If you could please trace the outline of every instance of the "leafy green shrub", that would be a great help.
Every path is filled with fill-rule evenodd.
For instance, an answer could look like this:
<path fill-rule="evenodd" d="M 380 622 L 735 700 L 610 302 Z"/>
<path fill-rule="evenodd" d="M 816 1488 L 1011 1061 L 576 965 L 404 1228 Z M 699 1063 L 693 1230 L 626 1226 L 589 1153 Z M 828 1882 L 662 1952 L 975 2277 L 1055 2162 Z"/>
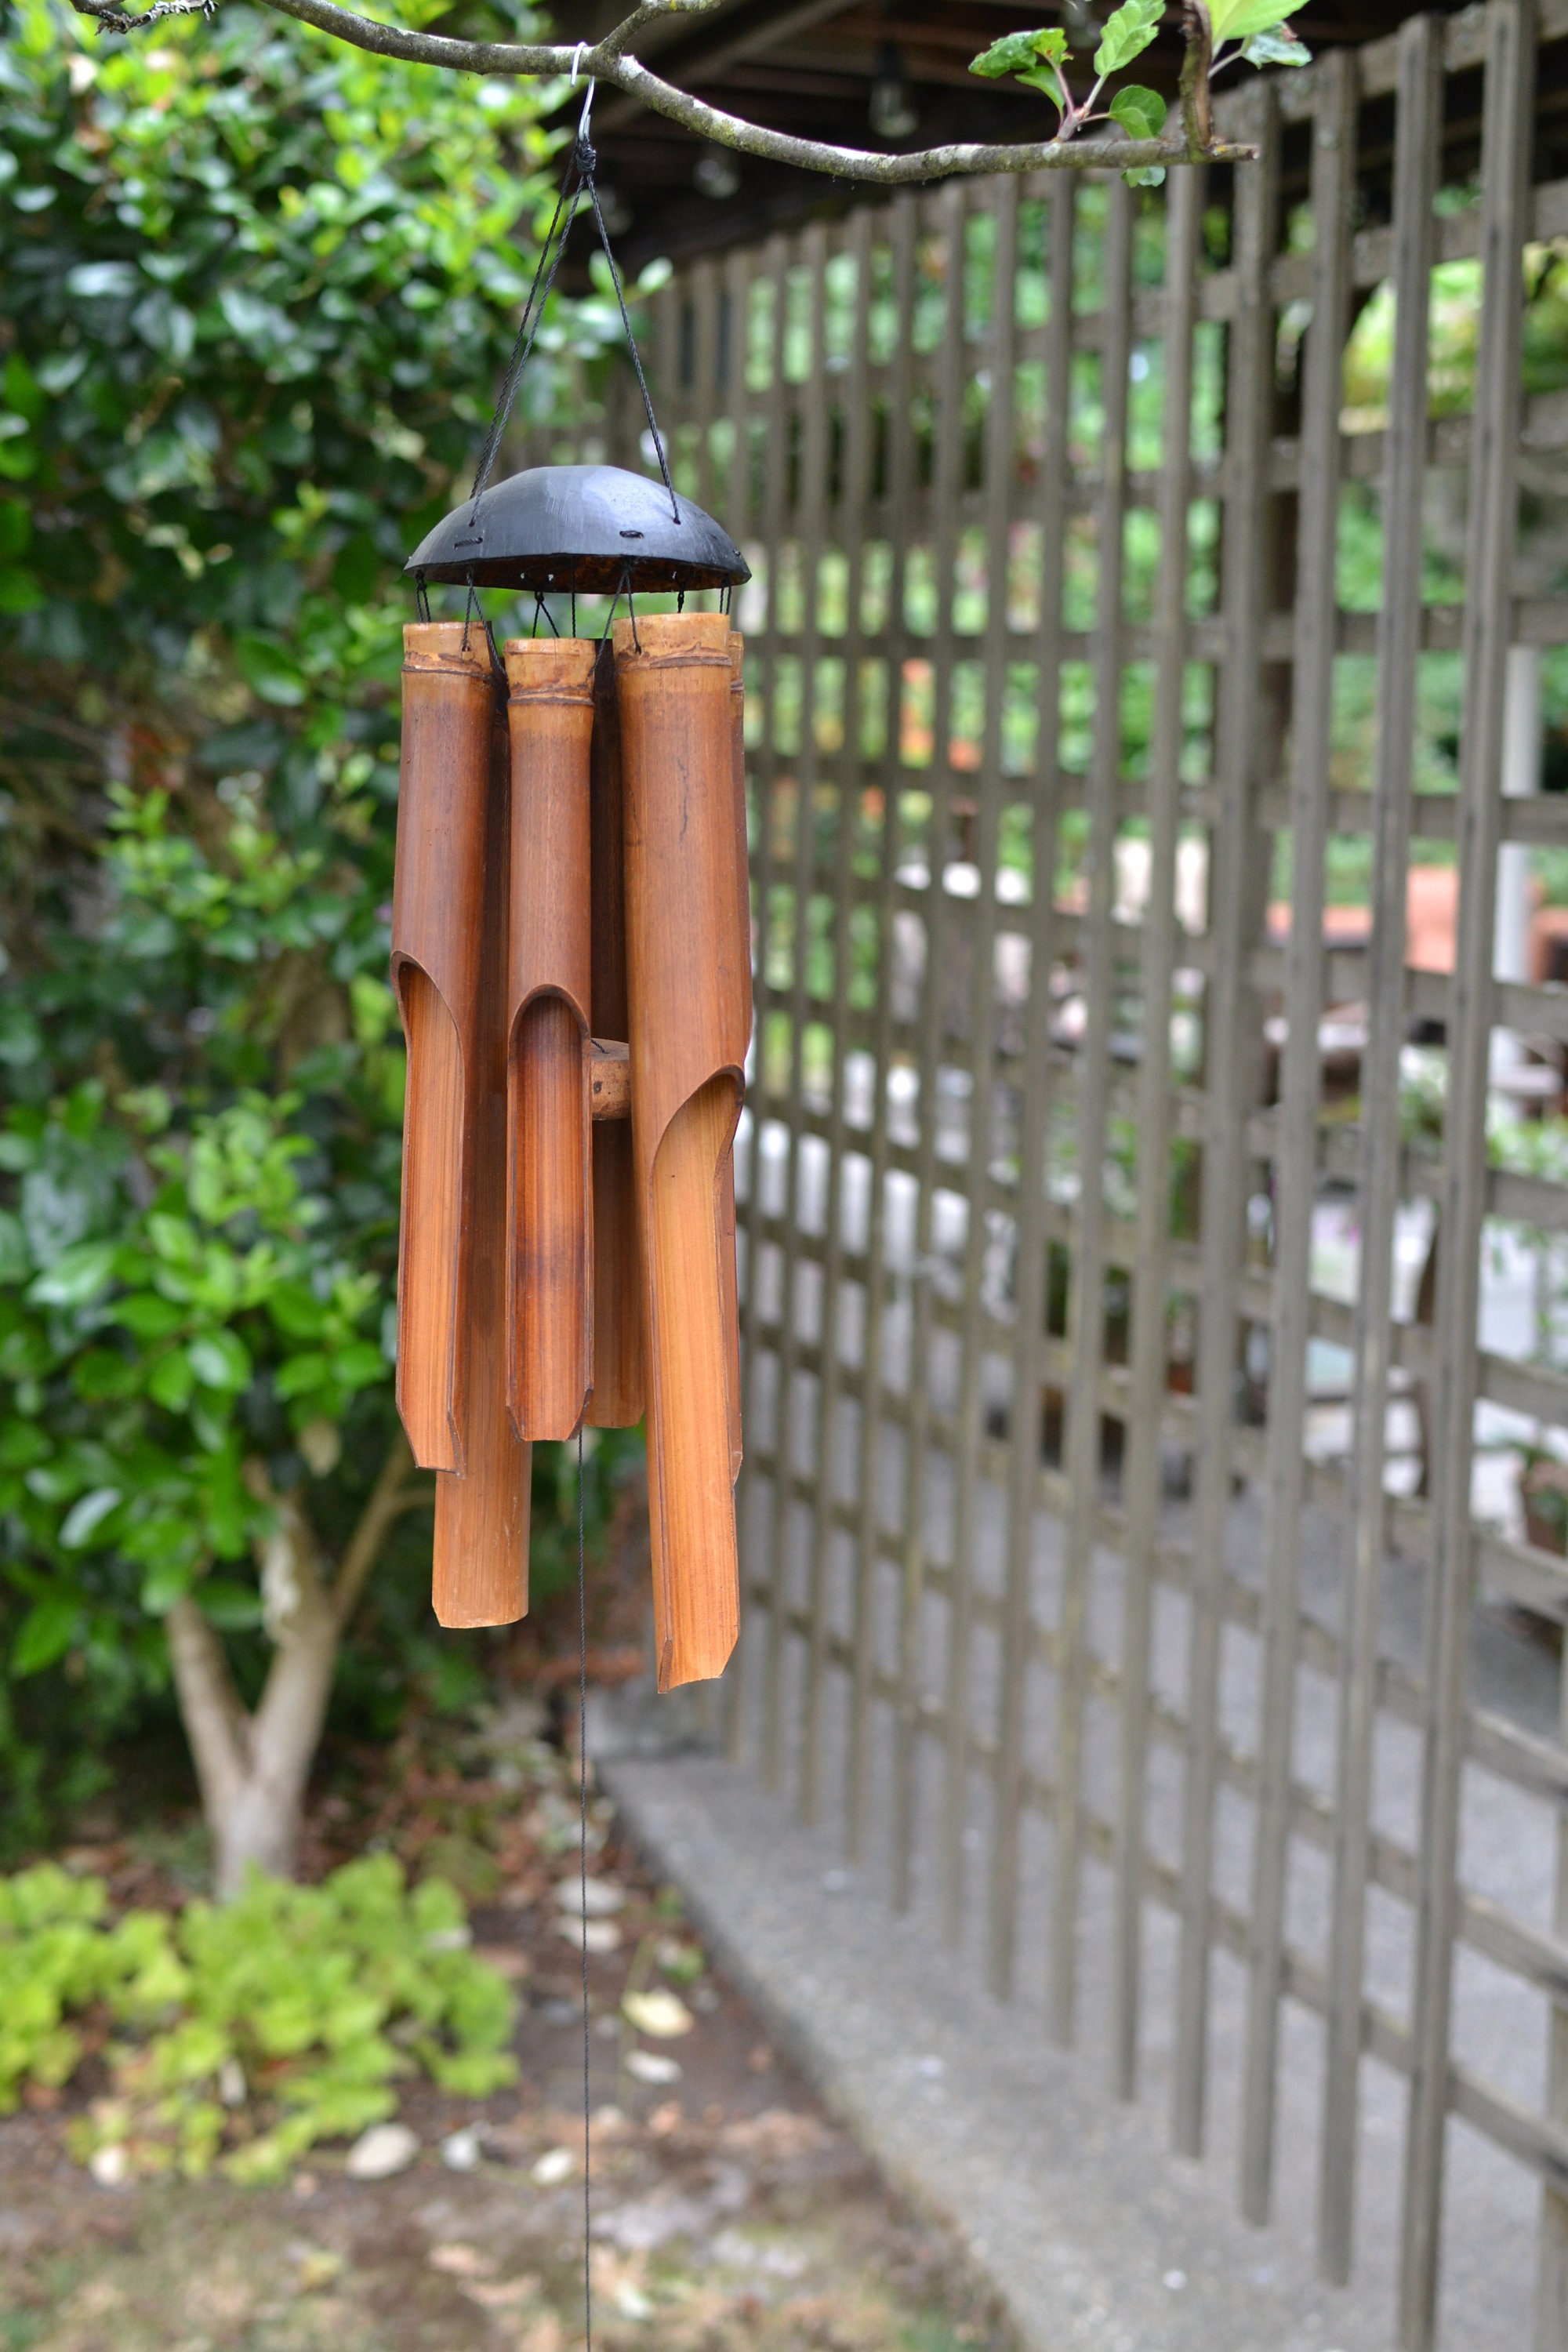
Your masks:
<path fill-rule="evenodd" d="M 63 2086 L 90 2051 L 102 2050 L 111 2086 L 69 2130 L 72 2151 L 85 2161 L 110 2150 L 109 2177 L 172 2169 L 197 2177 L 216 2162 L 237 2180 L 270 2182 L 318 2140 L 357 2132 L 396 2111 L 395 2078 L 419 2069 L 448 2093 L 482 2097 L 515 2077 L 509 2046 L 516 2003 L 505 1979 L 469 1951 L 462 1902 L 448 1884 L 432 1877 L 410 1892 L 396 1859 L 384 1854 L 349 1864 L 315 1888 L 254 1877 L 236 1901 L 220 1907 L 195 1901 L 181 1915 L 135 1910 L 111 1921 L 104 1882 L 45 1864 L 0 1882 L 0 2114 L 15 2107 L 25 2085 Z"/>

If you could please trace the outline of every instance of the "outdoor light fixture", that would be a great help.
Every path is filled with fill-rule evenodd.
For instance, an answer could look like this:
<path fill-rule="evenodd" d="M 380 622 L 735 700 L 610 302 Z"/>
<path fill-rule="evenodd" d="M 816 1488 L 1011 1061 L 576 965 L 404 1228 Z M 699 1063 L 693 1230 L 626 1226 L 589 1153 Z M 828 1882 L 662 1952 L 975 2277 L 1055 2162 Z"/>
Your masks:
<path fill-rule="evenodd" d="M 879 50 L 869 101 L 869 121 L 875 136 L 890 142 L 909 137 L 919 127 L 919 115 L 905 79 L 901 57 L 895 44 L 884 43 Z"/>
<path fill-rule="evenodd" d="M 731 151 L 715 147 L 705 150 L 699 157 L 693 171 L 693 184 L 707 197 L 716 202 L 727 201 L 737 194 L 742 184 L 742 172 L 737 159 Z"/>

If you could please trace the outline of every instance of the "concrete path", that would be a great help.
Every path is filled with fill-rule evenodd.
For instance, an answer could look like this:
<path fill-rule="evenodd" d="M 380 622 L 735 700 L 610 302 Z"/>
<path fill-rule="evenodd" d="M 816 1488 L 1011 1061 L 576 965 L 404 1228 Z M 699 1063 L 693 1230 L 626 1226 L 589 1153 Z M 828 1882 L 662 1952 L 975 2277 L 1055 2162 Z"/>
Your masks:
<path fill-rule="evenodd" d="M 1170 2155 L 1163 2116 L 1152 2099 L 1121 2106 L 1104 2093 L 1099 2065 L 1054 2048 L 1037 2008 L 996 2005 L 918 1924 L 897 1919 L 878 1893 L 846 1871 L 834 1836 L 803 1830 L 750 1776 L 710 1756 L 621 1760 L 604 1766 L 605 1778 L 652 1862 L 681 1885 L 710 1945 L 888 2174 L 919 2205 L 946 2219 L 1003 2296 L 1030 2352 L 1387 2352 L 1394 2337 L 1389 2246 L 1370 2246 L 1359 2286 L 1336 2294 L 1318 2280 L 1300 2213 L 1260 2232 L 1237 2219 L 1229 2163 L 1182 2161 Z M 1519 2352 L 1529 2289 L 1510 2229 L 1489 2263 L 1484 2246 L 1449 2261 L 1445 2296 L 1445 2341 L 1470 2352 Z"/>

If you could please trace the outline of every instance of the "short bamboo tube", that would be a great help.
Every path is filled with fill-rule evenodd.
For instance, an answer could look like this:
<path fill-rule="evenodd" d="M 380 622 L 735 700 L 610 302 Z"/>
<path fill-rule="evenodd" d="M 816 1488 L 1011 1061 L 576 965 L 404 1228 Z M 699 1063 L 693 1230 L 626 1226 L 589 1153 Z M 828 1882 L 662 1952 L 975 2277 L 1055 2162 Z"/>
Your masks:
<path fill-rule="evenodd" d="M 599 1428 L 634 1426 L 645 1412 L 645 1320 L 632 1131 L 626 1118 L 605 1118 L 598 1097 L 618 1066 L 601 1057 L 594 1072 L 593 1189 L 594 1192 L 594 1394 L 588 1420 Z M 595 664 L 595 701 L 590 776 L 591 898 L 591 1022 L 595 1040 L 623 1046 L 629 1034 L 625 901 L 625 822 L 619 719 L 613 646 L 601 642 Z"/>
<path fill-rule="evenodd" d="M 392 976 L 408 1047 L 398 1291 L 397 1404 L 416 1462 L 423 1467 L 456 1471 L 463 1466 L 466 1360 L 458 1340 L 468 1281 L 468 1248 L 462 1203 L 475 1148 L 475 1066 L 493 699 L 488 639 L 459 623 L 425 623 L 405 627 L 402 761 L 392 928 Z"/>
<path fill-rule="evenodd" d="M 510 926 L 508 1069 L 508 1242 L 506 1286 L 510 1337 L 508 1397 L 518 1435 L 531 1441 L 569 1439 L 582 1423 L 593 1385 L 593 1197 L 590 1074 L 591 948 L 590 774 L 595 649 L 591 640 L 514 639 L 506 645 L 511 765 Z"/>
<path fill-rule="evenodd" d="M 621 622 L 615 629 L 626 814 L 626 898 L 633 1137 L 647 1318 L 649 1489 L 658 1683 L 661 1689 L 721 1673 L 738 1633 L 738 1580 L 731 1435 L 732 1283 L 724 1281 L 724 1169 L 740 1112 L 746 1047 L 749 953 L 740 929 L 730 626 L 724 615 L 699 614 Z"/>
<path fill-rule="evenodd" d="M 527 1612 L 531 1448 L 517 1437 L 508 1408 L 504 1277 L 507 1243 L 506 945 L 508 928 L 510 759 L 506 726 L 497 712 L 490 737 L 484 897 L 474 925 L 481 975 L 476 1026 L 474 1148 L 465 1204 L 470 1275 L 460 1327 L 460 1351 L 468 1369 L 466 1474 L 441 1473 L 437 1478 L 433 1601 L 437 1621 L 449 1628 L 511 1623 Z"/>

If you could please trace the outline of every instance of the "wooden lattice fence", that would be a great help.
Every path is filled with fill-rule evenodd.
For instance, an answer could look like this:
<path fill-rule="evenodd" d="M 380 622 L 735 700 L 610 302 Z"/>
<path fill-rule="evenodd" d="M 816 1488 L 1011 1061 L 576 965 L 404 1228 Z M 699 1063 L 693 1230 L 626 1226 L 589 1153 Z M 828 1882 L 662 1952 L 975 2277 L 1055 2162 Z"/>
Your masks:
<path fill-rule="evenodd" d="M 1225 182 L 1179 171 L 1156 196 L 1061 175 L 943 186 L 692 268 L 658 297 L 654 356 L 682 480 L 746 544 L 758 1013 L 742 1214 L 749 1419 L 741 1503 L 747 1595 L 732 1740 L 1006 1993 L 1043 1990 L 1055 2033 L 1103 2045 L 1116 2093 L 1168 2083 L 1175 2147 L 1201 2150 L 1223 2069 L 1210 2028 L 1216 1966 L 1237 1990 L 1226 2093 L 1246 2212 L 1272 2210 L 1285 2076 L 1305 2080 L 1322 2267 L 1346 2279 L 1369 2196 L 1390 2199 L 1402 2341 L 1424 2347 L 1437 2328 L 1446 2160 L 1459 2125 L 1542 2183 L 1538 2343 L 1568 2347 L 1568 1861 L 1552 1863 L 1568 1758 L 1557 1728 L 1472 1686 L 1469 1651 L 1503 1606 L 1568 1617 L 1568 1561 L 1489 1503 L 1484 1471 L 1568 1450 L 1568 1384 L 1557 1333 L 1481 1345 L 1489 1252 L 1532 1249 L 1552 1282 L 1568 1210 L 1553 1119 L 1528 1129 L 1498 1103 L 1556 1099 L 1568 989 L 1497 968 L 1496 907 L 1526 849 L 1568 849 L 1568 798 L 1505 796 L 1510 705 L 1568 644 L 1568 572 L 1552 554 L 1553 499 L 1568 488 L 1568 412 L 1536 299 L 1568 221 L 1568 185 L 1531 176 L 1537 65 L 1568 32 L 1568 12 L 1498 1 L 1227 100 L 1260 160 Z M 1448 893 L 1451 971 L 1410 939 L 1412 862 Z M 1403 2169 L 1364 2152 L 1372 2077 L 1397 2086 Z M 1505 2032 L 1468 2042 L 1457 2004 L 1479 1968 Z M 1439 383 L 1440 308 L 1469 301 L 1458 362 Z M 1336 1215 L 1360 1279 L 1325 1279 Z M 1489 1875 L 1516 1833 L 1542 1863 Z"/>

